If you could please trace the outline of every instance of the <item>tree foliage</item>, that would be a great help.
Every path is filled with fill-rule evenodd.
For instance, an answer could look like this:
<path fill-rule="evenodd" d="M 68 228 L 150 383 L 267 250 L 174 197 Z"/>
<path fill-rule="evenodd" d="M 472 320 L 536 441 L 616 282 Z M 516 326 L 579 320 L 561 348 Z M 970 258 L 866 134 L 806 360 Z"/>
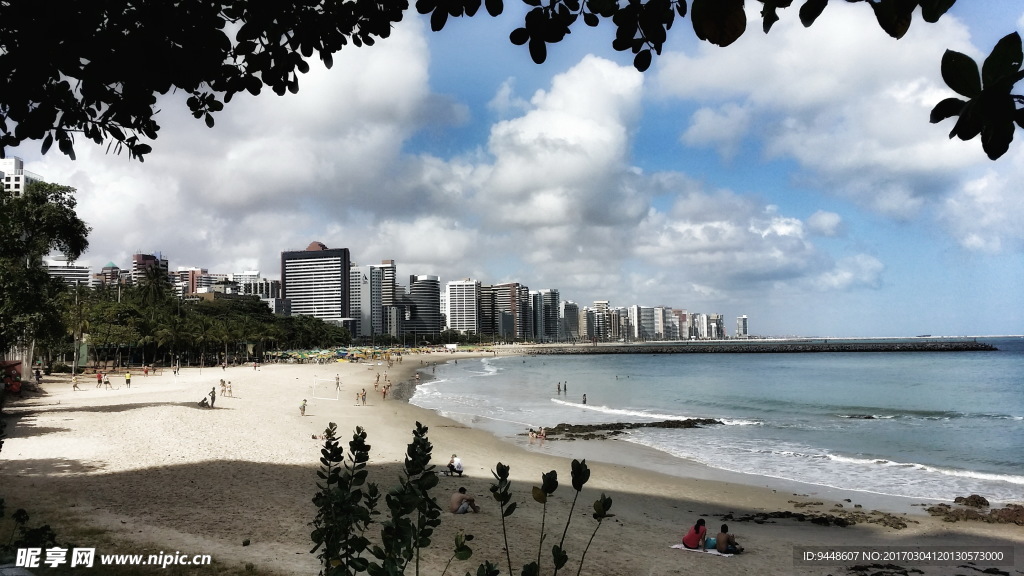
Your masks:
<path fill-rule="evenodd" d="M 72 262 L 87 249 L 89 227 L 76 215 L 74 188 L 39 182 L 31 182 L 21 196 L 13 197 L 0 188 L 0 234 L 4 238 L 0 243 L 0 350 L 6 350 L 17 342 L 27 342 L 60 330 L 60 308 L 57 299 L 64 286 L 58 281 L 51 281 L 42 258 L 53 252 L 60 252 Z"/>
<path fill-rule="evenodd" d="M 276 0 L 270 3 L 241 0 L 153 2 L 78 1 L 54 11 L 46 2 L 0 2 L 0 158 L 7 148 L 41 139 L 43 154 L 56 142 L 63 153 L 73 157 L 76 134 L 143 161 L 159 131 L 157 96 L 174 91 L 187 95 L 186 103 L 192 115 L 212 128 L 215 114 L 239 92 L 258 94 L 267 86 L 279 95 L 299 90 L 298 74 L 307 72 L 313 54 L 331 68 L 334 54 L 347 46 L 370 46 L 387 37 L 410 6 L 406 0 Z M 697 38 L 725 48 L 747 32 L 747 17 L 741 0 L 522 0 L 529 8 L 522 24 L 509 33 L 512 44 L 525 45 L 536 63 L 545 62 L 549 46 L 563 41 L 580 19 L 590 28 L 609 21 L 615 30 L 612 48 L 634 54 L 633 66 L 644 72 L 663 50 L 676 19 L 689 17 Z M 932 114 L 932 120 L 961 116 L 951 134 L 966 140 L 980 134 L 985 151 L 993 160 L 1003 154 L 1012 139 L 1015 121 L 1021 126 L 1022 97 L 1009 95 L 1020 76 L 1020 59 L 1013 60 L 1009 36 L 991 53 L 993 78 L 984 70 L 985 88 L 972 89 L 964 55 L 949 52 L 942 62 L 943 75 L 950 87 L 970 100 L 960 104 L 945 99 Z M 894 38 L 904 37 L 917 13 L 926 22 L 935 23 L 956 0 L 846 0 L 870 8 L 883 32 Z M 415 10 L 429 17 L 432 30 L 441 31 L 451 18 L 476 16 L 482 5 L 492 17 L 504 12 L 503 0 L 416 0 Z M 761 0 L 761 28 L 766 34 L 780 18 L 780 11 L 792 7 L 794 0 Z M 829 0 L 804 0 L 797 11 L 803 26 L 811 26 L 829 5 Z"/>

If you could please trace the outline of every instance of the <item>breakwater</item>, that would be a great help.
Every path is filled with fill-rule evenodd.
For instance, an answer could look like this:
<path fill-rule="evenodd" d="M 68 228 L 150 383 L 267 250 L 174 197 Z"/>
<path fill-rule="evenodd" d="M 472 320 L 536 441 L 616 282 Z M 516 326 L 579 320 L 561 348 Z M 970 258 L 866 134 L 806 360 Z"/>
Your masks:
<path fill-rule="evenodd" d="M 811 353 L 836 352 L 949 352 L 972 351 L 996 351 L 996 346 L 971 340 L 916 340 L 852 341 L 824 339 L 820 340 L 740 341 L 718 341 L 706 343 L 683 342 L 671 344 L 596 345 L 584 344 L 569 346 L 540 346 L 524 348 L 520 352 L 531 355 L 657 354 L 700 353 Z"/>

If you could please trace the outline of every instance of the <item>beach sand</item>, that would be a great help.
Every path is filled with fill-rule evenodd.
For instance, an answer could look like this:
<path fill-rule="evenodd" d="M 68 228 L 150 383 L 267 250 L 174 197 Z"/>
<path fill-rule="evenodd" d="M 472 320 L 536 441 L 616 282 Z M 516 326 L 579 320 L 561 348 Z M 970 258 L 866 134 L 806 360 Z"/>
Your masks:
<path fill-rule="evenodd" d="M 119 390 L 96 389 L 94 377 L 80 376 L 82 391 L 73 391 L 67 377 L 44 380 L 44 393 L 9 402 L 5 410 L 8 427 L 0 474 L 7 511 L 26 507 L 36 520 L 50 523 L 59 535 L 65 522 L 107 531 L 130 553 L 210 554 L 219 565 L 241 567 L 247 564 L 279 574 L 318 574 L 319 566 L 310 541 L 321 441 L 310 438 L 335 421 L 345 446 L 356 426 L 365 427 L 371 447 L 370 480 L 385 490 L 396 484 L 416 420 L 428 426 L 438 473 L 454 452 L 460 456 L 467 472 L 463 478 L 442 476 L 434 494 L 443 508 L 456 488 L 464 485 L 482 508 L 481 514 L 444 515 L 431 547 L 423 551 L 421 574 L 442 574 L 459 530 L 474 535 L 472 559 L 454 563 L 449 573 L 475 573 L 478 564 L 489 559 L 507 573 L 500 514 L 489 491 L 496 462 L 510 465 L 516 513 L 506 520 L 514 574 L 537 557 L 542 509 L 529 494 L 544 472 L 556 469 L 561 486 L 548 503 L 541 574 L 551 574 L 550 547 L 560 539 L 572 499 L 569 461 L 547 445 L 508 442 L 464 426 L 390 396 L 385 400 L 372 388 L 378 373 L 396 383 L 410 383 L 417 369 L 429 377 L 429 365 L 476 355 L 474 353 L 409 355 L 394 365 L 335 363 L 324 365 L 273 364 L 260 367 L 192 368 L 145 377 L 134 372 L 130 390 L 118 374 L 110 377 Z M 1013 567 L 988 561 L 974 564 L 980 570 L 999 565 L 1008 574 L 1024 574 L 1024 526 L 970 522 L 948 523 L 904 507 L 894 515 L 909 522 L 904 530 L 863 522 L 849 527 L 823 526 L 788 518 L 756 522 L 738 520 L 741 516 L 774 512 L 871 512 L 861 493 L 821 500 L 820 495 L 727 482 L 706 470 L 687 479 L 629 466 L 588 461 L 592 476 L 578 500 L 564 547 L 571 558 L 561 573 L 576 574 L 580 556 L 595 527 L 591 504 L 602 492 L 613 498 L 612 517 L 603 523 L 586 555 L 583 575 L 851 574 L 846 566 L 794 565 L 794 546 L 817 545 L 899 550 L 920 546 L 1013 546 Z M 670 548 L 700 516 L 714 535 L 724 518 L 747 551 L 729 558 Z M 928 566 L 892 561 L 927 575 L 978 573 L 970 567 Z M 334 395 L 334 375 L 342 380 L 339 400 L 312 397 L 313 377 L 327 380 L 317 396 Z M 218 391 L 215 409 L 203 409 L 196 404 L 214 386 Z M 233 398 L 220 395 L 220 378 L 232 381 Z M 367 404 L 355 403 L 355 394 L 366 388 Z M 298 412 L 302 399 L 309 401 L 305 416 Z"/>

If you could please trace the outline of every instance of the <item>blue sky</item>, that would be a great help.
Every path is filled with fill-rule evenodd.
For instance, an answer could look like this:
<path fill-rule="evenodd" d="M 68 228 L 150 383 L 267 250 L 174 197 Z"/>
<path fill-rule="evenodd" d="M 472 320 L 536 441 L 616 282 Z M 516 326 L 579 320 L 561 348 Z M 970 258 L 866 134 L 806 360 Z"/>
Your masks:
<path fill-rule="evenodd" d="M 10 151 L 47 179 L 78 187 L 80 214 L 94 228 L 84 262 L 97 268 L 109 261 L 125 265 L 134 251 L 162 252 L 174 266 L 201 266 L 220 273 L 254 269 L 278 278 L 279 253 L 320 241 L 331 247 L 349 247 L 357 264 L 395 259 L 401 274 L 436 274 L 444 281 L 472 277 L 486 283 L 519 281 L 533 288 L 558 288 L 563 298 L 587 305 L 596 300 L 724 314 L 730 332 L 738 315 L 748 315 L 752 333 L 768 335 L 884 336 L 1024 333 L 1024 177 L 1024 146 L 1020 141 L 997 163 L 985 159 L 978 143 L 947 140 L 953 122 L 929 125 L 927 112 L 948 93 L 938 72 L 942 53 L 948 47 L 982 59 L 1001 36 L 1024 27 L 1024 12 L 1015 1 L 962 2 L 934 26 L 917 19 L 902 41 L 891 40 L 877 27 L 866 3 L 832 3 L 814 26 L 804 30 L 791 8 L 765 37 L 753 5 L 746 35 L 725 50 L 695 40 L 689 19 L 677 20 L 665 52 L 644 75 L 632 70 L 631 57 L 611 50 L 612 27 L 578 28 L 539 67 L 507 39 L 523 8 L 509 1 L 504 16 L 450 21 L 441 33 L 431 33 L 424 19 L 410 14 L 390 38 L 369 49 L 345 49 L 330 72 L 315 64 L 295 96 L 236 97 L 218 117 L 214 130 L 189 116 L 180 95 L 160 101 L 162 130 L 146 163 L 137 163 L 82 142 L 75 163 L 54 152 L 41 159 L 36 143 Z"/>

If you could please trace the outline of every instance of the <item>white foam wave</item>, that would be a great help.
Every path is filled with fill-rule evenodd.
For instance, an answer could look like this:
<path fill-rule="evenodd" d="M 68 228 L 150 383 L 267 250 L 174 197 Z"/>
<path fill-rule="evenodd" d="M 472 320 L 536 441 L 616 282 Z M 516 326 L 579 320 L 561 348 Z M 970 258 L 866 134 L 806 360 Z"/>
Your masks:
<path fill-rule="evenodd" d="M 642 410 L 618 409 L 606 406 L 577 403 L 556 398 L 551 398 L 552 403 L 579 408 L 608 415 L 634 417 L 651 419 L 655 421 L 666 420 L 681 420 L 705 418 L 705 417 L 653 412 Z M 754 420 L 734 419 L 719 419 L 723 424 L 740 426 L 753 425 L 763 425 L 763 422 Z"/>
<path fill-rule="evenodd" d="M 1024 476 L 1018 475 L 997 474 L 938 467 L 918 463 L 893 461 L 882 459 L 872 459 L 856 458 L 832 454 L 827 454 L 828 458 L 833 461 L 859 465 L 879 465 L 888 467 L 905 468 L 955 477 L 997 482 L 1005 482 L 1013 484 L 1024 485 Z"/>

